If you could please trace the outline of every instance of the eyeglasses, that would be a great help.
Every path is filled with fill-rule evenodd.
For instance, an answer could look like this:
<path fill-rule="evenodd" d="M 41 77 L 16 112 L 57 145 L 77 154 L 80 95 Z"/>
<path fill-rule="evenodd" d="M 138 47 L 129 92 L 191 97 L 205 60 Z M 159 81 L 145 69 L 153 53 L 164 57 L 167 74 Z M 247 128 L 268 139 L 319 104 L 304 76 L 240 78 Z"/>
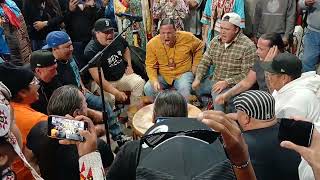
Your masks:
<path fill-rule="evenodd" d="M 209 144 L 213 143 L 220 135 L 220 133 L 214 131 L 206 130 L 191 130 L 189 131 L 168 132 L 162 132 L 146 135 L 141 138 L 142 143 L 146 143 L 149 147 L 153 148 L 160 144 L 162 142 L 173 137 L 178 136 L 186 136 L 191 137 L 202 140 L 208 143 Z"/>
<path fill-rule="evenodd" d="M 35 76 L 33 79 L 29 84 L 32 85 L 39 85 L 40 83 L 40 82 Z"/>
<path fill-rule="evenodd" d="M 107 30 L 102 32 L 102 33 L 107 35 L 110 34 L 114 33 L 114 30 L 112 28 L 111 30 Z"/>

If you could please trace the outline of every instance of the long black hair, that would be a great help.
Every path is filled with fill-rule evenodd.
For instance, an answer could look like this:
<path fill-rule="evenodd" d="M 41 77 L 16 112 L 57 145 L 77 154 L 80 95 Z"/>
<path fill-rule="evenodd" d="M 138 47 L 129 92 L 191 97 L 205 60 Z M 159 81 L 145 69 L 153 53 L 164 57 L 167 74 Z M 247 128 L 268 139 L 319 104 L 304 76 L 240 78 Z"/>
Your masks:
<path fill-rule="evenodd" d="M 188 116 L 188 112 L 187 103 L 185 99 L 179 92 L 170 90 L 166 90 L 164 91 L 159 93 L 155 100 L 154 104 L 154 108 L 153 117 L 155 119 L 159 117 L 186 117 Z"/>

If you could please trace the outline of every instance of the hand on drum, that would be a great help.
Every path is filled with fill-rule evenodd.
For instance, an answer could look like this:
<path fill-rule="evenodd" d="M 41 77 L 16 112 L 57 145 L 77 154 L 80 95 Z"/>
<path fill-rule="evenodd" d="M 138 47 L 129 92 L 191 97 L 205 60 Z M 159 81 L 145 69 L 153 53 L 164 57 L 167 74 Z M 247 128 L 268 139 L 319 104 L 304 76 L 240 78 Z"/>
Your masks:
<path fill-rule="evenodd" d="M 158 82 L 160 81 L 154 81 L 153 84 L 153 88 L 155 92 L 158 92 L 162 90 L 161 87 L 160 83 Z"/>
<path fill-rule="evenodd" d="M 116 100 L 123 102 L 127 100 L 128 97 L 127 96 L 124 92 L 120 91 L 118 91 L 115 95 Z"/>
<path fill-rule="evenodd" d="M 197 90 L 200 86 L 200 81 L 196 79 L 195 79 L 192 84 L 192 88 L 193 90 Z"/>
<path fill-rule="evenodd" d="M 218 93 L 218 94 L 222 92 L 222 91 L 228 87 L 228 83 L 225 81 L 220 81 L 216 82 L 214 85 L 213 83 L 212 90 L 214 93 Z"/>

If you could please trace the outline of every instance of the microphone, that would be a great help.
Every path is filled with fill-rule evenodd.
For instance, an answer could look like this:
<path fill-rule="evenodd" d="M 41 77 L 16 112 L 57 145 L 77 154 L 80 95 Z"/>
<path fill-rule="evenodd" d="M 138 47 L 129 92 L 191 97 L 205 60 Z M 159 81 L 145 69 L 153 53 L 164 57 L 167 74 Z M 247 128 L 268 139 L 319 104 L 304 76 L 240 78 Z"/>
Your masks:
<path fill-rule="evenodd" d="M 114 13 L 117 15 L 115 16 L 122 17 L 129 19 L 130 21 L 141 22 L 143 20 L 141 16 L 136 16 L 131 14 L 123 13 Z"/>

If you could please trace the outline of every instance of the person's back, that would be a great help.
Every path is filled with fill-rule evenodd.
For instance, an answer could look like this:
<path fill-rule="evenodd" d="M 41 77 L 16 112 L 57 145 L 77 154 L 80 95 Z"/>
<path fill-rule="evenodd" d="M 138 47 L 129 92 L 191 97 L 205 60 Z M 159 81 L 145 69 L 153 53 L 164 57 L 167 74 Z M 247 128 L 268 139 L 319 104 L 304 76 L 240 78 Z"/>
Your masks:
<path fill-rule="evenodd" d="M 77 151 L 77 147 L 74 145 L 60 145 L 57 139 L 52 139 L 47 136 L 47 121 L 42 121 L 35 125 L 32 129 L 28 135 L 27 140 L 27 147 L 32 150 L 33 153 L 37 159 L 41 174 L 44 179 L 48 180 L 61 179 L 76 180 L 80 179 L 78 166 L 79 168 L 78 162 L 79 156 Z"/>
<path fill-rule="evenodd" d="M 279 125 L 278 123 L 272 126 L 260 129 L 257 129 L 246 131 L 243 133 L 246 143 L 247 143 L 251 161 L 256 175 L 258 180 L 293 180 L 298 179 L 298 167 L 301 160 L 300 156 L 296 153 L 287 149 L 280 147 L 280 143 L 278 140 L 278 133 Z"/>
<path fill-rule="evenodd" d="M 237 111 L 237 120 L 243 130 L 243 135 L 248 147 L 250 157 L 256 176 L 258 180 L 292 180 L 299 179 L 298 172 L 298 167 L 301 160 L 300 156 L 296 153 L 280 147 L 280 142 L 278 139 L 279 124 L 275 114 L 275 100 L 272 95 L 263 91 L 252 90 L 239 94 L 234 100 L 235 107 Z"/>
<path fill-rule="evenodd" d="M 122 146 L 110 168 L 107 175 L 107 179 L 113 180 L 124 179 L 130 180 L 131 179 L 135 179 L 137 163 L 138 151 L 139 151 L 140 141 L 133 141 L 127 143 L 123 146 Z M 153 121 L 151 122 L 156 123 L 157 117 L 187 117 L 188 111 L 186 100 L 184 98 L 179 92 L 166 90 L 160 93 L 156 98 L 154 104 Z M 125 171 L 127 173 L 122 173 Z M 148 132 L 145 133 L 148 134 Z"/>
<path fill-rule="evenodd" d="M 202 124 L 199 128 L 199 122 L 191 119 L 187 119 L 188 111 L 186 100 L 181 94 L 176 91 L 166 91 L 159 93 L 154 103 L 153 122 L 156 124 L 146 131 L 145 135 L 155 134 L 159 132 L 167 132 L 190 131 L 194 129 L 208 129 Z M 136 179 L 136 175 L 140 175 L 144 173 L 140 171 L 136 174 L 136 169 L 139 164 L 138 158 L 141 162 L 148 158 L 147 156 L 158 153 L 152 151 L 158 148 L 149 147 L 146 144 L 142 145 L 140 140 L 129 142 L 122 146 L 110 168 L 107 175 L 107 179 L 112 180 L 119 180 L 121 179 L 132 180 Z M 234 174 L 233 174 L 229 163 L 226 159 L 225 153 L 220 142 L 217 140 L 210 144 L 206 143 L 205 145 L 201 146 L 203 151 L 211 151 L 201 156 L 195 156 L 196 160 L 202 159 L 208 156 L 213 157 L 217 156 L 217 158 L 213 158 L 211 163 L 203 164 L 201 165 L 210 167 L 214 171 L 205 171 L 210 173 L 205 173 L 203 174 L 215 176 L 223 175 L 225 179 L 234 179 Z M 193 151 L 200 150 L 198 145 L 187 149 Z M 170 117 L 163 121 L 156 121 L 158 117 Z M 165 140 L 161 139 L 157 139 L 160 141 L 165 144 Z M 205 140 L 199 138 L 202 144 Z M 187 161 L 188 163 L 193 162 L 190 157 L 190 161 Z M 187 175 L 192 174 L 190 170 Z M 171 150 L 176 148 L 171 146 Z M 178 161 L 176 163 L 182 163 L 184 162 Z M 187 122 L 180 122 L 182 121 L 189 121 Z M 168 128 L 161 128 L 165 126 Z M 186 154 L 187 150 L 183 152 Z M 200 169 L 192 171 L 195 172 Z"/>
<path fill-rule="evenodd" d="M 143 175 L 150 175 L 157 179 L 156 172 L 144 167 L 146 166 L 144 161 L 149 162 L 149 158 L 155 156 L 160 152 L 152 152 L 156 149 L 161 149 L 161 147 L 157 148 L 153 148 L 149 147 L 145 144 L 141 146 L 140 140 L 126 143 L 117 154 L 117 155 L 113 163 L 108 172 L 107 177 L 108 180 L 117 180 L 122 179 L 131 180 L 135 180 L 136 176 L 140 178 L 143 177 L 148 180 L 151 177 Z M 201 168 L 211 168 L 198 175 L 204 178 L 214 177 L 218 179 L 231 180 L 235 179 L 230 163 L 226 158 L 224 150 L 220 142 L 217 138 L 214 143 L 208 144 L 206 143 L 196 147 L 190 147 L 185 149 L 184 153 L 176 153 L 179 154 L 186 154 L 196 151 L 201 149 L 201 153 L 206 152 L 193 158 L 186 159 L 186 162 L 182 162 L 180 158 L 177 159 L 176 164 L 182 164 L 187 163 L 186 167 L 193 169 L 193 171 L 184 172 L 186 176 L 195 175 L 195 172 L 199 172 Z M 168 118 L 168 119 L 160 122 L 151 127 L 146 133 L 146 135 L 151 135 L 156 132 L 164 130 L 160 127 L 166 126 L 169 128 L 167 132 L 190 131 L 190 129 L 186 130 L 186 125 L 188 128 L 195 129 L 200 128 L 194 125 L 198 123 L 191 123 L 195 120 L 184 118 Z M 188 146 L 185 140 L 179 147 L 172 145 L 167 146 L 168 141 L 164 140 L 160 140 L 164 145 L 166 150 L 170 149 L 175 150 L 182 147 Z M 190 166 L 189 162 L 197 162 L 202 161 L 210 156 L 210 162 L 209 160 L 205 163 L 197 166 L 197 168 Z M 202 143 L 206 142 L 197 136 Z M 172 171 L 182 172 L 181 171 L 176 169 Z M 165 170 L 170 165 L 163 167 Z M 158 156 L 164 156 L 165 152 Z M 170 159 L 170 157 L 163 157 L 163 159 L 168 158 Z M 138 165 L 142 166 L 137 169 Z M 165 173 L 171 174 L 168 172 L 160 172 Z M 162 164 L 158 161 L 158 165 Z M 147 169 L 148 173 L 143 169 Z M 182 121 L 189 121 L 187 122 L 180 122 Z M 182 143 L 180 141 L 176 144 Z M 141 153 L 139 151 L 141 147 Z M 191 124 L 195 127 L 190 126 Z"/>

